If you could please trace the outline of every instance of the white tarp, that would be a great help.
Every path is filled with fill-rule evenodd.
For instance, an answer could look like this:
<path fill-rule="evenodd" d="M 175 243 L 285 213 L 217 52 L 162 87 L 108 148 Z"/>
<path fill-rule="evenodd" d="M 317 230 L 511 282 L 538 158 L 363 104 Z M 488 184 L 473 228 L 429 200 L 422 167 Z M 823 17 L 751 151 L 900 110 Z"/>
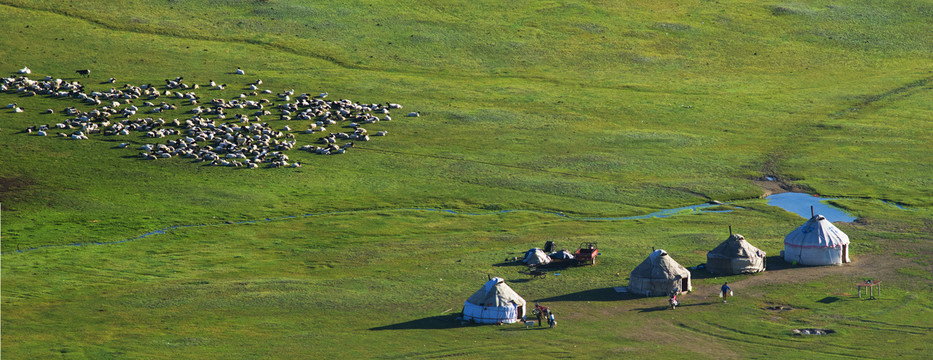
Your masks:
<path fill-rule="evenodd" d="M 564 260 L 571 260 L 575 258 L 575 256 L 569 251 L 565 249 L 561 249 L 563 250 L 547 255 L 553 260 L 555 259 Z"/>
<path fill-rule="evenodd" d="M 524 263 L 528 265 L 545 265 L 550 263 L 551 261 L 550 257 L 542 250 L 538 248 L 533 248 L 526 252 L 526 256 L 523 260 Z"/>
<path fill-rule="evenodd" d="M 784 242 L 785 246 L 784 257 L 785 261 L 805 265 L 832 265 L 850 262 L 848 254 L 848 247 L 850 243 L 848 236 L 821 215 L 816 215 L 787 235 Z"/>
<path fill-rule="evenodd" d="M 525 316 L 525 300 L 521 297 L 505 283 L 503 279 L 496 277 L 488 281 L 484 286 L 465 301 L 463 312 L 463 318 L 467 321 L 472 321 L 485 324 L 514 323 L 518 321 Z"/>

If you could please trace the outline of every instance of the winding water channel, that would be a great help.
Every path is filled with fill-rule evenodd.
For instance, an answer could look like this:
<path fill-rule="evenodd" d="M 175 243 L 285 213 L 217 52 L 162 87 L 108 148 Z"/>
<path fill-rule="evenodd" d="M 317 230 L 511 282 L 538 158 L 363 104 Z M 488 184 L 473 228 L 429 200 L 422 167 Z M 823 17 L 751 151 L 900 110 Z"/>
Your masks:
<path fill-rule="evenodd" d="M 121 240 L 108 242 L 93 242 L 47 245 L 23 249 L 18 249 L 14 252 L 23 252 L 37 249 L 69 246 L 112 245 L 140 239 L 155 235 L 163 234 L 167 231 L 192 227 L 234 225 L 291 219 L 293 218 L 361 213 L 368 212 L 427 211 L 449 213 L 449 214 L 475 216 L 522 212 L 552 215 L 572 220 L 593 221 L 618 221 L 668 217 L 695 214 L 710 213 L 726 213 L 734 211 L 730 209 L 713 209 L 722 205 L 709 203 L 661 210 L 642 215 L 615 217 L 577 217 L 554 211 L 532 210 L 519 209 L 494 211 L 477 213 L 445 209 L 423 208 L 376 209 L 301 214 L 256 220 L 207 224 L 177 225 L 148 232 L 138 236 Z M 806 219 L 810 219 L 810 206 L 813 206 L 813 212 L 824 216 L 832 222 L 850 222 L 857 219 L 843 211 L 823 202 L 834 198 L 823 198 L 803 193 L 788 192 L 771 195 L 766 197 L 768 205 L 777 206 L 797 214 Z M 909 210 L 895 203 L 886 203 L 903 210 Z M 742 208 L 732 205 L 738 209 Z M 10 254 L 6 252 L 2 255 Z"/>

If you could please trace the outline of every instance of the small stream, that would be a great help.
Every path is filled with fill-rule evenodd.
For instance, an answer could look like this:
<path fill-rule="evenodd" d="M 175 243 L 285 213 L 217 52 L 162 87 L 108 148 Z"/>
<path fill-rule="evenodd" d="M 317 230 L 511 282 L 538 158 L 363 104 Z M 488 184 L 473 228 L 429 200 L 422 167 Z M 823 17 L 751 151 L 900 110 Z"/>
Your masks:
<path fill-rule="evenodd" d="M 22 252 L 46 248 L 73 246 L 106 245 L 113 245 L 146 238 L 150 236 L 163 234 L 167 231 L 183 228 L 209 226 L 215 226 L 248 224 L 260 222 L 268 222 L 303 217 L 349 214 L 367 212 L 421 211 L 441 212 L 458 215 L 478 216 L 519 212 L 536 213 L 556 216 L 572 220 L 593 221 L 607 221 L 634 220 L 654 218 L 664 218 L 674 216 L 707 213 L 725 213 L 733 211 L 729 209 L 719 210 L 711 210 L 707 208 L 722 206 L 717 204 L 705 203 L 691 206 L 660 210 L 652 213 L 642 215 L 619 217 L 576 217 L 559 212 L 551 211 L 517 209 L 513 210 L 502 210 L 478 213 L 464 212 L 448 209 L 420 208 L 378 209 L 342 211 L 319 213 L 311 213 L 299 215 L 292 215 L 256 220 L 203 224 L 177 225 L 151 231 L 138 236 L 117 241 L 103 242 L 91 242 L 47 245 L 15 250 L 15 252 Z M 11 252 L 0 253 L 5 256 Z"/>
<path fill-rule="evenodd" d="M 723 205 L 710 203 L 701 204 L 661 210 L 641 215 L 613 217 L 578 217 L 555 211 L 519 209 L 490 211 L 477 213 L 447 209 L 425 208 L 371 209 L 302 214 L 234 222 L 181 225 L 177 225 L 155 230 L 133 237 L 121 240 L 108 242 L 91 242 L 48 245 L 15 250 L 15 252 L 22 252 L 44 248 L 75 246 L 104 245 L 113 245 L 146 238 L 150 236 L 163 234 L 168 231 L 183 228 L 207 226 L 214 226 L 233 225 L 275 221 L 296 218 L 360 213 L 368 212 L 422 211 L 441 212 L 457 215 L 478 216 L 521 212 L 551 215 L 572 220 L 587 221 L 617 221 L 646 219 L 708 213 L 726 213 L 734 211 L 730 209 L 711 209 Z M 828 200 L 834 200 L 838 198 L 823 198 L 804 193 L 788 192 L 770 195 L 766 197 L 768 205 L 780 207 L 785 210 L 795 213 L 806 219 L 810 218 L 810 206 L 813 206 L 813 212 L 824 216 L 832 222 L 851 222 L 857 219 L 842 210 L 824 203 Z M 881 200 L 882 203 L 892 206 L 902 210 L 915 211 L 897 203 Z M 742 209 L 742 207 L 732 205 L 733 208 Z M 0 255 L 6 255 L 12 252 L 5 252 Z"/>
<path fill-rule="evenodd" d="M 823 198 L 805 193 L 789 192 L 770 195 L 766 197 L 768 205 L 780 207 L 787 211 L 795 213 L 806 219 L 811 218 L 811 205 L 813 208 L 813 213 L 822 215 L 831 222 L 853 222 L 856 218 L 846 213 L 842 210 L 824 203 L 824 201 L 831 200 L 835 200 L 838 198 Z"/>

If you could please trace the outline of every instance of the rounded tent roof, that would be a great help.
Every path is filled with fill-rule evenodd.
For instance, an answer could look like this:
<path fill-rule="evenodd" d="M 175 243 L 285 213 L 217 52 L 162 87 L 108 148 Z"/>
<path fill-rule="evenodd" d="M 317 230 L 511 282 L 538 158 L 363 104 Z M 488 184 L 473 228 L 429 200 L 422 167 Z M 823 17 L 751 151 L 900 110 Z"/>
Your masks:
<path fill-rule="evenodd" d="M 480 306 L 495 307 L 503 306 L 511 304 L 521 305 L 525 305 L 525 300 L 506 284 L 502 278 L 494 277 L 485 283 L 484 286 L 468 298 L 466 302 Z"/>
<path fill-rule="evenodd" d="M 765 253 L 745 240 L 745 237 L 739 234 L 731 234 L 726 240 L 708 253 L 708 257 L 723 258 L 731 259 L 734 258 L 740 258 L 765 257 Z"/>
<path fill-rule="evenodd" d="M 850 243 L 848 236 L 835 226 L 822 215 L 817 214 L 811 218 L 805 223 L 787 235 L 784 240 L 785 245 L 810 248 L 824 248 L 839 247 Z"/>
<path fill-rule="evenodd" d="M 634 278 L 665 279 L 690 278 L 690 272 L 670 257 L 666 251 L 659 249 L 651 253 L 647 258 L 631 272 L 630 277 Z"/>

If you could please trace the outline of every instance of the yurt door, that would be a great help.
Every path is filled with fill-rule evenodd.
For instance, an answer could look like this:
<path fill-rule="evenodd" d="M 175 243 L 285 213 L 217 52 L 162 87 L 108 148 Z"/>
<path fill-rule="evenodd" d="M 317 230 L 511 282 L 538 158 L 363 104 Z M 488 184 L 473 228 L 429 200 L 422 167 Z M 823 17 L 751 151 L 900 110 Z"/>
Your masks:
<path fill-rule="evenodd" d="M 687 292 L 689 289 L 689 279 L 687 278 L 682 278 L 681 281 L 681 288 L 680 286 L 681 292 Z"/>
<path fill-rule="evenodd" d="M 848 262 L 848 255 L 847 248 L 847 244 L 843 244 L 845 245 L 842 245 L 842 262 L 844 263 Z"/>

